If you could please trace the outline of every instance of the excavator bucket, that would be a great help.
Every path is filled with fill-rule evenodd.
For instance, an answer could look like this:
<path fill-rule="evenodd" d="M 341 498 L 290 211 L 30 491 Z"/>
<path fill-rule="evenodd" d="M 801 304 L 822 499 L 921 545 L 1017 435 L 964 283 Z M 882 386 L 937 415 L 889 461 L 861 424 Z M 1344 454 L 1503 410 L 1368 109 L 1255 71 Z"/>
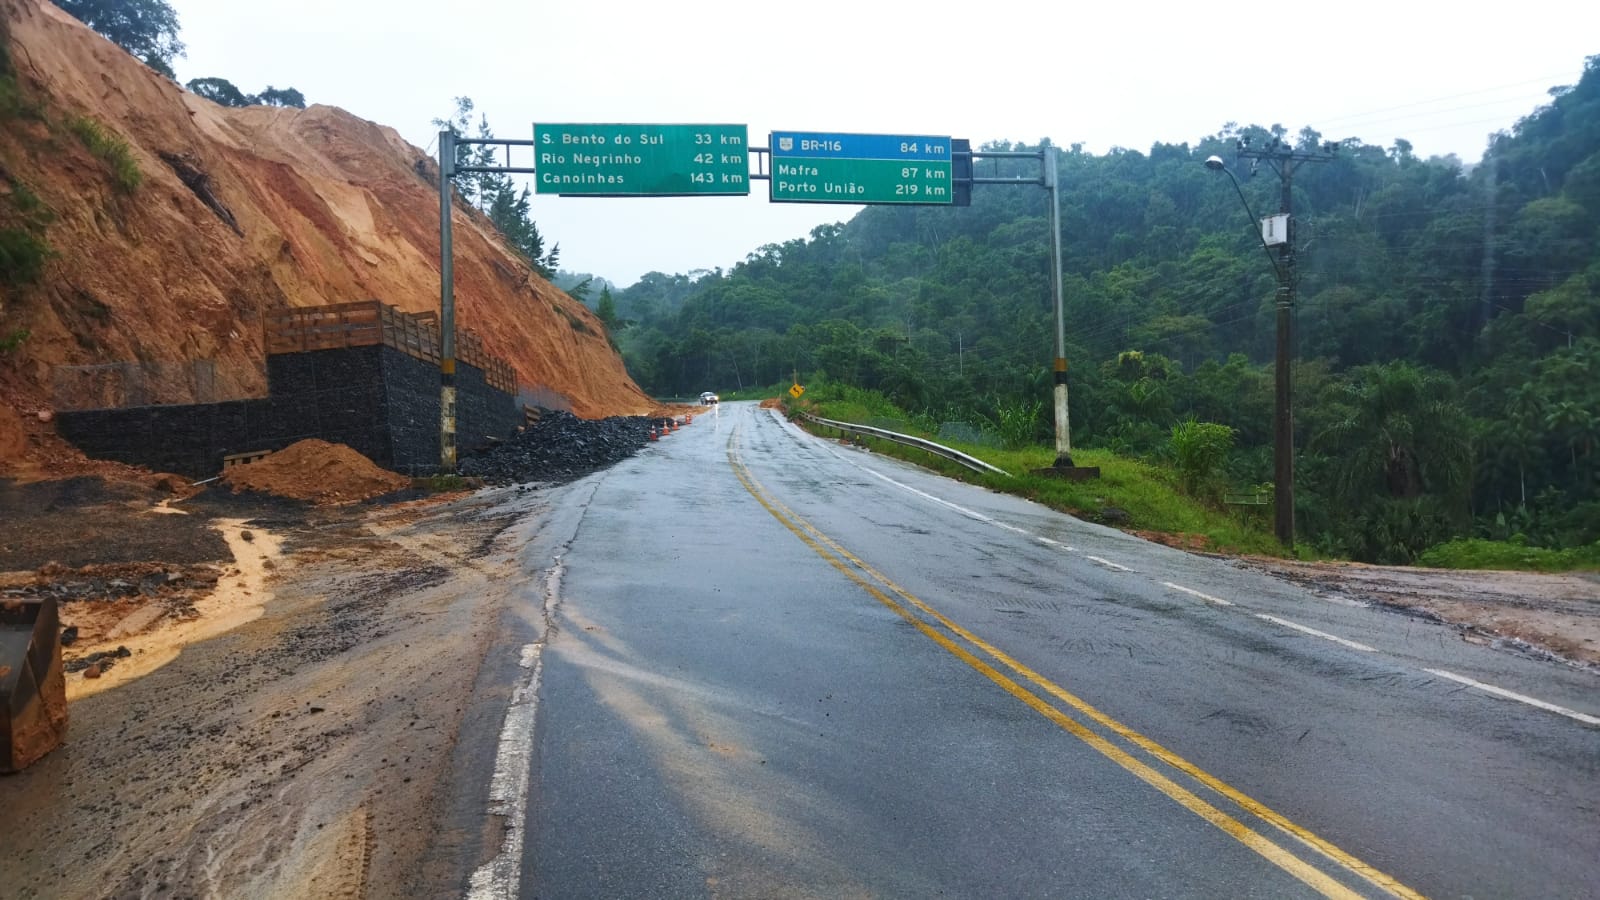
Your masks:
<path fill-rule="evenodd" d="M 30 599 L 0 599 L 0 773 L 18 772 L 61 744 L 67 727 L 67 709 L 58 613 L 54 598 Z"/>

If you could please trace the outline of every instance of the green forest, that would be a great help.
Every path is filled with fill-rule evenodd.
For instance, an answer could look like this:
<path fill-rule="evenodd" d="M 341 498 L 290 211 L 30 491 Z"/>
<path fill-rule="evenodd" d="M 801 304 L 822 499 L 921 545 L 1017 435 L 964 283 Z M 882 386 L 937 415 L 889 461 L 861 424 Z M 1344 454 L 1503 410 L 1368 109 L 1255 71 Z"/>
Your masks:
<path fill-rule="evenodd" d="M 1298 534 L 1319 553 L 1400 564 L 1445 541 L 1469 536 L 1549 548 L 1595 548 L 1600 537 L 1600 59 L 1589 57 L 1579 84 L 1551 90 L 1549 102 L 1491 139 L 1482 161 L 1467 167 L 1454 157 L 1420 159 L 1405 140 L 1386 148 L 1315 132 L 1230 124 L 1197 142 L 1089 154 L 1080 146 L 988 144 L 982 150 L 1046 149 L 1056 154 L 1060 174 L 1067 345 L 1074 445 L 1171 463 L 1175 435 L 1212 423 L 1232 437 L 1217 481 L 1233 489 L 1271 482 L 1275 272 L 1228 177 L 1204 166 L 1209 155 L 1222 156 L 1257 214 L 1277 211 L 1281 182 L 1265 165 L 1254 178 L 1236 154 L 1239 140 L 1335 150 L 1332 161 L 1298 168 L 1292 194 L 1298 255 L 1293 376 Z M 841 384 L 879 392 L 925 427 L 963 421 L 1015 444 L 1050 442 L 1053 341 L 1047 193 L 1038 187 L 977 185 L 969 208 L 869 206 L 846 223 L 817 227 L 807 238 L 760 247 L 731 270 L 648 275 L 627 289 L 606 292 L 608 320 L 633 377 L 660 397 L 786 385 L 792 371 L 809 384 Z M 980 161 L 979 175 L 1037 177 L 1035 160 Z"/>

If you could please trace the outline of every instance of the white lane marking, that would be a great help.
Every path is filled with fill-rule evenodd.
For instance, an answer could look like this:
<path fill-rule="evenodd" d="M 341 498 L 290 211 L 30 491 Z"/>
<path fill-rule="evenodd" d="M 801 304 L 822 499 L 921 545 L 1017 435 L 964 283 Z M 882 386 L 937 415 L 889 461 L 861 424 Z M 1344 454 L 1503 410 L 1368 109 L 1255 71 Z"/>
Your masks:
<path fill-rule="evenodd" d="M 500 735 L 489 795 L 489 813 L 502 818 L 504 835 L 500 851 L 471 874 L 466 900 L 510 900 L 519 895 L 523 837 L 526 825 L 528 785 L 530 777 L 539 680 L 542 671 L 541 648 L 537 643 L 523 646 L 519 664 L 531 672 L 515 689 Z"/>
<path fill-rule="evenodd" d="M 1377 652 L 1375 648 L 1308 627 L 1288 620 L 1261 613 L 1253 613 L 1254 617 L 1311 635 L 1335 642 L 1362 652 Z"/>
<path fill-rule="evenodd" d="M 1423 670 L 1430 674 L 1466 685 L 1490 694 L 1516 701 L 1565 716 L 1587 724 L 1600 726 L 1600 718 L 1572 710 L 1567 708 L 1472 679 L 1449 671 L 1429 668 Z"/>
<path fill-rule="evenodd" d="M 1212 596 L 1193 589 L 1169 582 L 1163 582 L 1163 586 L 1194 596 L 1211 603 L 1221 606 L 1231 606 L 1235 605 L 1230 601 Z"/>
<path fill-rule="evenodd" d="M 1086 555 L 1086 558 L 1111 569 L 1124 572 L 1131 571 L 1128 567 L 1115 563 L 1097 556 L 1090 555 Z"/>

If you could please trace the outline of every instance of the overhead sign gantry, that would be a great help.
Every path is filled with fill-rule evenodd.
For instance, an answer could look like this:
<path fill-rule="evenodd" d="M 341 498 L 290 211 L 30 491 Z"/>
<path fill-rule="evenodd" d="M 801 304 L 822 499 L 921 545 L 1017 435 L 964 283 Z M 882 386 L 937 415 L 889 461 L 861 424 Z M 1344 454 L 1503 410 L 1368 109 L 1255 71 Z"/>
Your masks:
<path fill-rule="evenodd" d="M 611 197 L 748 196 L 750 180 L 769 180 L 769 202 L 967 206 L 973 184 L 1039 185 L 1048 191 L 1052 237 L 1052 286 L 1056 325 L 1055 388 L 1056 464 L 1047 471 L 1072 477 L 1098 476 L 1098 469 L 1079 469 L 1071 462 L 1067 396 L 1058 188 L 1054 150 L 972 152 L 969 141 L 943 136 L 771 131 L 768 147 L 749 147 L 746 124 L 534 124 L 532 140 L 466 139 L 444 130 L 439 136 L 441 239 L 441 470 L 455 471 L 454 305 L 450 215 L 452 179 L 459 173 L 489 172 L 533 174 L 538 195 Z M 1038 178 L 975 176 L 973 162 L 977 159 L 1027 158 L 1039 160 Z M 503 146 L 507 155 L 507 165 L 459 165 L 455 154 L 459 145 Z M 536 165 L 520 168 L 509 164 L 512 147 L 531 147 Z"/>

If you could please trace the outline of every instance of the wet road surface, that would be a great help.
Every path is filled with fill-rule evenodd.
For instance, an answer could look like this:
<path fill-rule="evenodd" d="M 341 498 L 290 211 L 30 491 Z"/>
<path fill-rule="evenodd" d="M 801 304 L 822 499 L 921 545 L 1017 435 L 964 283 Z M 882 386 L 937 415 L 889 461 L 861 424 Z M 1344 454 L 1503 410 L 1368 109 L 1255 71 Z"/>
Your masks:
<path fill-rule="evenodd" d="M 553 494 L 558 513 L 522 553 L 545 626 L 502 638 L 512 713 L 497 727 L 491 810 L 507 827 L 482 852 L 470 897 L 1597 896 L 1600 882 L 1600 683 L 1594 674 L 1465 643 L 1445 626 L 1321 600 L 1280 580 L 1159 546 L 799 432 L 766 409 L 728 403 L 635 458 Z"/>

